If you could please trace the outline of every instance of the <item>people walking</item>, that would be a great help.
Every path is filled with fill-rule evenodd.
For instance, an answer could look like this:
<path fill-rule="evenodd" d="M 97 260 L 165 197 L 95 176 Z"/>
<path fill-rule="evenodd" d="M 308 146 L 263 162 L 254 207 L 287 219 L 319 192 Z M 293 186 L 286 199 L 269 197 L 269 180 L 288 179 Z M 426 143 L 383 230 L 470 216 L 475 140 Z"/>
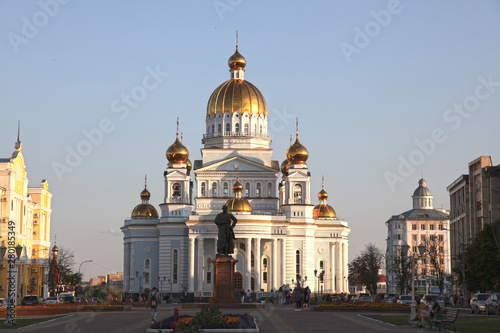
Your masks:
<path fill-rule="evenodd" d="M 296 304 L 296 308 L 295 311 L 301 311 L 304 294 L 302 289 L 299 283 L 296 284 L 298 285 L 294 288 L 293 293 L 294 300 Z"/>
<path fill-rule="evenodd" d="M 150 306 L 151 308 L 151 318 L 152 318 L 151 322 L 154 323 L 156 322 L 156 318 L 158 311 L 158 306 L 160 303 L 158 292 L 156 287 L 153 287 L 151 292 L 149 294 L 146 305 L 147 310 Z"/>

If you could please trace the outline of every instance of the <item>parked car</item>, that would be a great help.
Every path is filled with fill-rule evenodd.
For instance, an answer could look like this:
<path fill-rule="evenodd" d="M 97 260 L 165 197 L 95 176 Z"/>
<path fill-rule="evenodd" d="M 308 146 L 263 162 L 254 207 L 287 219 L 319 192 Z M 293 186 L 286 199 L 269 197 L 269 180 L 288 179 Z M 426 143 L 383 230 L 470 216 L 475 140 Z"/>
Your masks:
<path fill-rule="evenodd" d="M 21 305 L 35 305 L 44 304 L 44 302 L 42 298 L 40 296 L 36 295 L 29 295 L 31 296 L 27 296 L 23 297 L 22 302 L 21 300 Z"/>
<path fill-rule="evenodd" d="M 4 298 L 0 298 L 0 307 L 6 307 L 7 305 L 8 300 Z"/>
<path fill-rule="evenodd" d="M 440 307 L 444 307 L 445 305 L 445 299 L 441 296 L 437 294 L 425 294 L 420 301 L 420 303 L 425 305 L 426 304 L 432 300 L 440 305 Z"/>
<path fill-rule="evenodd" d="M 351 300 L 353 304 L 354 303 L 371 302 L 371 298 L 369 294 L 367 293 L 361 293 L 357 295 Z"/>
<path fill-rule="evenodd" d="M 486 312 L 486 300 L 489 298 L 490 294 L 488 293 L 478 293 L 473 295 L 470 302 L 471 312 L 472 314 L 477 313 Z"/>
<path fill-rule="evenodd" d="M 49 305 L 50 304 L 56 304 L 63 303 L 63 302 L 62 298 L 57 296 L 57 297 L 55 296 L 53 297 L 49 297 L 46 299 L 45 300 L 45 304 Z"/>
<path fill-rule="evenodd" d="M 400 295 L 394 294 L 388 294 L 386 298 L 385 297 L 385 302 L 388 303 L 396 303 L 399 296 Z"/>
<path fill-rule="evenodd" d="M 76 301 L 74 296 L 64 296 L 62 299 L 63 303 L 75 303 Z"/>
<path fill-rule="evenodd" d="M 411 305 L 412 301 L 412 296 L 410 295 L 401 295 L 397 301 L 397 304 L 406 305 Z"/>
<path fill-rule="evenodd" d="M 492 293 L 486 301 L 486 314 L 488 314 L 488 315 L 492 313 L 496 314 L 497 316 L 500 315 L 500 293 Z"/>

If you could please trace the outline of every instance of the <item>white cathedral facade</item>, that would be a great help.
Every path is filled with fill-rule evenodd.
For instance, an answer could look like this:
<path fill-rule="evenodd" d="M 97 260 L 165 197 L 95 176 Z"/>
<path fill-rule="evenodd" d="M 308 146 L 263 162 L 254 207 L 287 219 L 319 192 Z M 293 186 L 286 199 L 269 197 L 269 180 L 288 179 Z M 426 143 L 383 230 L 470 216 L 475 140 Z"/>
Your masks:
<path fill-rule="evenodd" d="M 268 118 L 266 101 L 260 91 L 244 78 L 245 59 L 237 50 L 229 59 L 231 78 L 217 87 L 208 101 L 206 117 L 206 132 L 203 136 L 202 160 L 190 163 L 188 150 L 177 137 L 166 153 L 168 165 L 164 173 L 165 193 L 159 214 L 155 207 L 149 204 L 150 194 L 146 187 L 141 194 L 142 203 L 135 207 L 130 218 L 125 219 L 122 229 L 124 236 L 124 292 L 135 293 L 157 286 L 161 292 L 179 294 L 185 290 L 197 297 L 210 297 L 213 289 L 213 268 L 210 261 L 216 257 L 217 227 L 213 221 L 225 203 L 238 221 L 234 230 L 236 237 L 233 257 L 237 260 L 234 285 L 235 290 L 269 291 L 307 279 L 306 283 L 314 293 L 319 291 L 335 293 L 348 292 L 348 238 L 350 231 L 347 221 L 337 218 L 335 211 L 327 202 L 328 195 L 323 187 L 318 195 L 319 203 L 314 205 L 315 196 L 311 194 L 307 149 L 299 142 L 298 133 L 295 141 L 286 152 L 286 159 L 281 163 L 272 159 L 271 138 L 267 131 Z"/>

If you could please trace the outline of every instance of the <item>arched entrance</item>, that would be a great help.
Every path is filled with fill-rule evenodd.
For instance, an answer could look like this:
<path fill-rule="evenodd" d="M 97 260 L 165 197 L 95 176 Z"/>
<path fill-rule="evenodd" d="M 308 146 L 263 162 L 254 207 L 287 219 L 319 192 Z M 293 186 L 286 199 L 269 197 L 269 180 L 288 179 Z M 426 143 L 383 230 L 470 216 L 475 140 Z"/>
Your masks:
<path fill-rule="evenodd" d="M 234 283 L 233 288 L 234 286 L 234 291 L 240 292 L 243 290 L 243 286 L 242 281 L 243 283 L 242 274 L 239 272 L 235 272 L 234 277 Z"/>

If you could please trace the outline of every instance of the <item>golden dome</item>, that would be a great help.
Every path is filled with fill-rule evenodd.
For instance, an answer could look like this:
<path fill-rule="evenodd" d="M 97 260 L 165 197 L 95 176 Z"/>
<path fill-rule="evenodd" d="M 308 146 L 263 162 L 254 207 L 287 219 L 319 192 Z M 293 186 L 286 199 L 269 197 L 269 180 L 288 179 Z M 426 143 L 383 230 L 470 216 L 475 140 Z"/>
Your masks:
<path fill-rule="evenodd" d="M 234 113 L 234 112 L 255 114 L 267 116 L 267 106 L 264 97 L 260 91 L 252 84 L 249 81 L 236 79 L 230 79 L 217 87 L 212 94 L 208 102 L 207 109 L 207 116 L 214 115 L 218 113 L 223 114 L 226 112 Z"/>
<path fill-rule="evenodd" d="M 167 149 L 166 154 L 167 160 L 171 163 L 175 164 L 182 163 L 186 163 L 187 160 L 189 155 L 189 151 L 187 149 L 179 140 L 178 136 L 177 135 L 175 142 Z"/>
<path fill-rule="evenodd" d="M 143 203 L 136 206 L 133 211 L 131 217 L 156 218 L 158 218 L 158 213 L 154 206 L 151 205 L 146 203 Z"/>
<path fill-rule="evenodd" d="M 238 179 L 233 185 L 232 187 L 233 193 L 241 193 L 243 189 L 243 186 L 239 181 Z"/>
<path fill-rule="evenodd" d="M 290 164 L 305 164 L 308 158 L 308 152 L 305 146 L 302 145 L 299 141 L 298 136 L 296 140 L 290 147 L 289 147 L 286 154 L 288 162 L 290 162 Z"/>
<path fill-rule="evenodd" d="M 287 159 L 283 161 L 281 165 L 281 173 L 284 174 L 287 172 L 288 172 L 288 167 L 289 163 Z"/>
<path fill-rule="evenodd" d="M 318 194 L 318 198 L 320 201 L 324 201 L 327 200 L 328 196 L 328 194 L 324 189 L 323 187 L 322 189 Z"/>
<path fill-rule="evenodd" d="M 186 161 L 187 168 L 188 174 L 192 169 L 192 164 L 190 160 L 188 158 Z"/>
<path fill-rule="evenodd" d="M 146 201 L 148 201 L 150 198 L 150 192 L 147 190 L 146 185 L 144 189 L 140 194 L 141 200 Z"/>
<path fill-rule="evenodd" d="M 234 54 L 228 59 L 228 64 L 231 70 L 242 70 L 245 68 L 246 64 L 246 59 L 240 54 L 238 50 L 238 46 L 236 46 L 236 50 Z"/>
<path fill-rule="evenodd" d="M 235 197 L 230 199 L 226 202 L 226 206 L 228 207 L 228 211 L 233 212 L 251 212 L 252 210 L 250 203 L 244 198 L 239 197 Z"/>
<path fill-rule="evenodd" d="M 58 252 L 59 250 L 56 244 L 55 244 L 53 248 L 52 247 L 52 252 Z"/>
<path fill-rule="evenodd" d="M 319 204 L 314 207 L 313 212 L 313 218 L 336 218 L 336 213 L 335 211 L 330 205 L 326 204 Z"/>

